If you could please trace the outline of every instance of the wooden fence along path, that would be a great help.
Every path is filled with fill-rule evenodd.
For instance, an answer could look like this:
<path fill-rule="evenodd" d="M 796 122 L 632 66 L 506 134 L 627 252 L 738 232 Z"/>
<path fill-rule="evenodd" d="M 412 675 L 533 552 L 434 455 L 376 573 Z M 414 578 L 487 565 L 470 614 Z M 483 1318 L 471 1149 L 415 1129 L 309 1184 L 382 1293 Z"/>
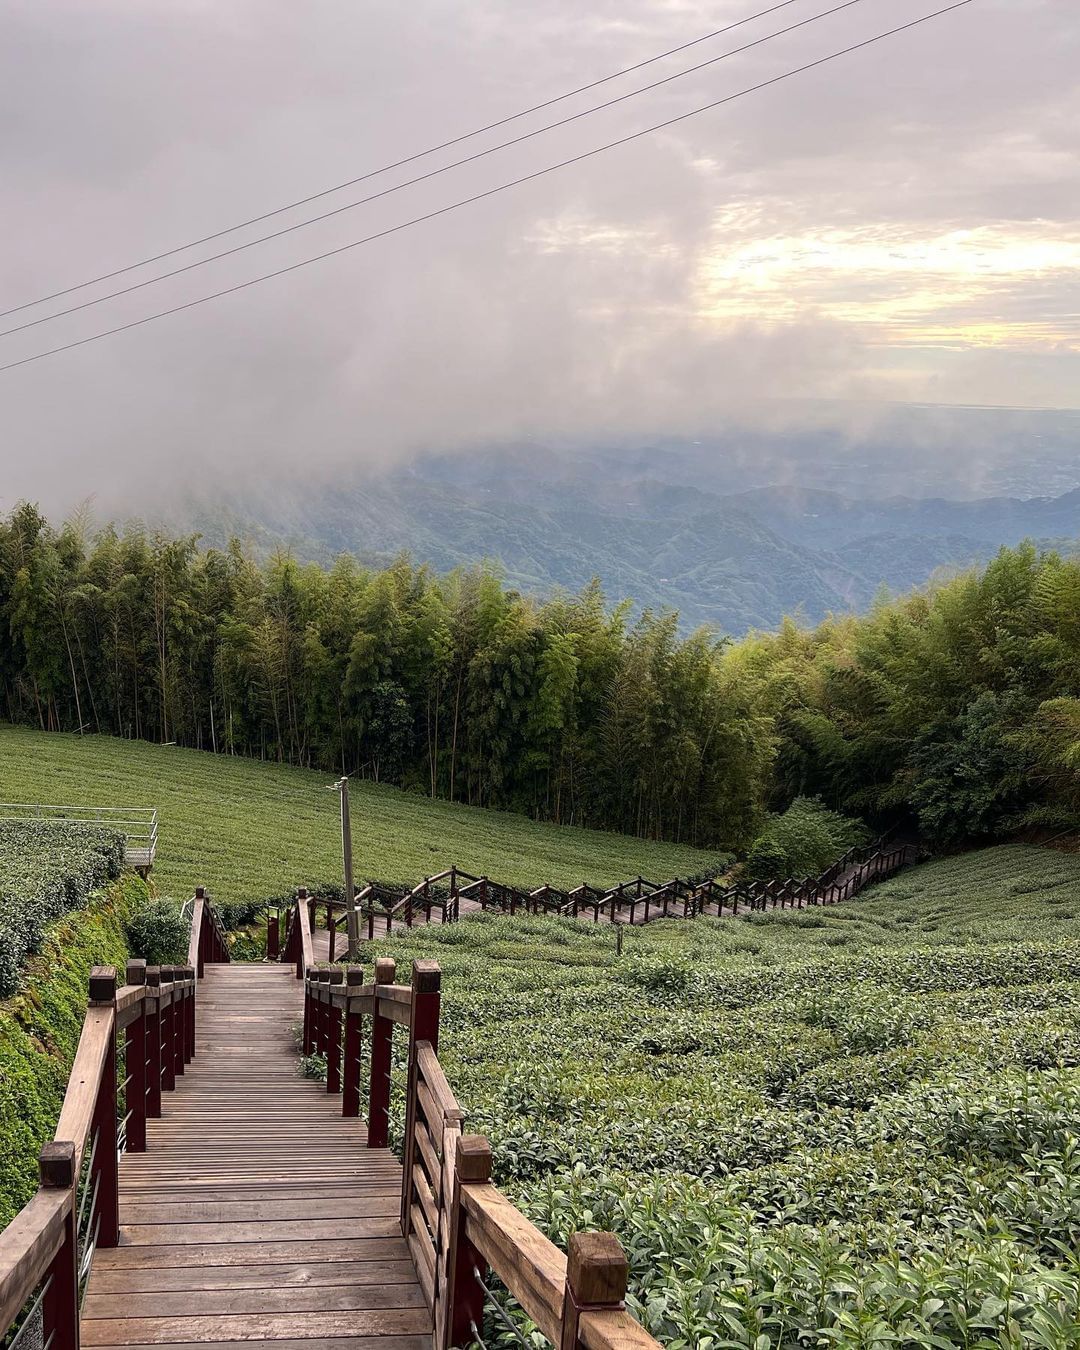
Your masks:
<path fill-rule="evenodd" d="M 479 1340 L 486 1316 L 504 1318 L 508 1290 L 558 1350 L 656 1350 L 657 1344 L 624 1308 L 627 1260 L 611 1234 L 577 1234 L 564 1255 L 491 1184 L 491 1152 L 485 1138 L 465 1133 L 465 1118 L 438 1060 L 440 973 L 434 962 L 413 962 L 410 983 L 398 983 L 393 960 L 379 959 L 369 980 L 362 969 L 315 966 L 308 903 L 300 899 L 290 911 L 284 964 L 232 964 L 220 925 L 201 891 L 195 892 L 188 966 L 157 969 L 133 961 L 121 988 L 112 969 L 96 969 L 90 977 L 89 1004 L 54 1141 L 41 1150 L 39 1191 L 0 1235 L 0 1339 L 13 1330 L 12 1350 L 77 1350 L 78 1346 L 187 1350 L 300 1350 L 322 1344 L 334 1350 L 439 1350 Z M 403 1166 L 388 1149 L 394 1028 L 407 1037 Z M 328 1058 L 326 1085 L 299 1077 L 294 1025 L 302 1030 L 303 1050 Z"/>
<path fill-rule="evenodd" d="M 694 882 L 675 879 L 660 883 L 639 877 L 604 891 L 585 884 L 567 892 L 548 885 L 529 892 L 454 867 L 424 880 L 408 892 L 400 892 L 372 883 L 359 890 L 354 898 L 362 932 L 370 940 L 398 930 L 431 923 L 449 923 L 475 912 L 551 914 L 600 923 L 639 925 L 663 918 L 726 917 L 778 908 L 805 908 L 847 901 L 869 885 L 889 877 L 915 859 L 918 850 L 911 844 L 887 845 L 881 840 L 869 846 L 852 848 L 820 876 L 768 882 L 760 881 L 726 884 L 712 880 Z M 330 962 L 345 952 L 346 905 L 341 899 L 312 898 L 301 892 L 309 907 L 314 959 Z M 272 959 L 280 954 L 283 925 L 287 912 L 268 910 L 268 952 Z"/>

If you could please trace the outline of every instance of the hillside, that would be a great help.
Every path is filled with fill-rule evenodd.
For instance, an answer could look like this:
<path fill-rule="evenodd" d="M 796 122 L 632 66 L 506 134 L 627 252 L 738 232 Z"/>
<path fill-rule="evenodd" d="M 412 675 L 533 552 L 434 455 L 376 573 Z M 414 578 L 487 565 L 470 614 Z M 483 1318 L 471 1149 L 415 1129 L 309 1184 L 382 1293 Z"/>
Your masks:
<path fill-rule="evenodd" d="M 181 899 L 197 884 L 206 884 L 220 901 L 235 903 L 284 892 L 298 885 L 340 880 L 340 841 L 337 796 L 325 790 L 331 776 L 302 769 L 106 737 L 47 734 L 0 724 L 0 798 L 9 801 L 158 807 L 160 840 L 154 876 L 159 889 Z M 413 882 L 453 864 L 519 885 L 609 883 L 642 873 L 651 876 L 696 873 L 718 864 L 718 854 L 596 831 L 537 823 L 524 817 L 438 801 L 357 780 L 351 785 L 355 877 Z"/>
<path fill-rule="evenodd" d="M 612 1227 L 630 1255 L 633 1308 L 662 1343 L 685 1346 L 1077 1346 L 1080 1324 L 1074 1253 L 1080 1240 L 1080 1166 L 1075 1137 L 1080 1103 L 1080 858 L 1034 848 L 1000 847 L 911 869 L 856 900 L 824 911 L 774 912 L 743 921 L 670 922 L 628 932 L 619 958 L 610 933 L 556 919 L 471 919 L 454 929 L 413 932 L 385 945 L 400 960 L 435 956 L 444 968 L 441 1058 L 471 1122 L 493 1140 L 496 1180 L 559 1243 L 581 1226 Z"/>
<path fill-rule="evenodd" d="M 707 622 L 728 633 L 775 628 L 783 615 L 800 611 L 808 620 L 867 607 L 883 585 L 897 593 L 924 584 L 937 569 L 965 568 L 990 559 L 1001 546 L 1034 540 L 1073 540 L 1080 537 L 1080 491 L 1070 490 L 1053 497 L 896 495 L 879 493 L 871 466 L 853 464 L 827 489 L 802 483 L 737 487 L 756 480 L 752 465 L 733 471 L 729 445 L 704 448 L 665 446 L 647 454 L 576 447 L 573 452 L 540 445 L 426 458 L 376 479 L 344 475 L 330 486 L 314 483 L 265 498 L 251 494 L 177 509 L 173 522 L 199 528 L 210 542 L 223 544 L 232 532 L 251 539 L 264 555 L 284 546 L 300 557 L 326 562 L 344 550 L 382 564 L 402 550 L 442 571 L 486 559 L 497 560 L 511 586 L 542 596 L 559 587 L 577 591 L 596 575 L 612 598 L 631 597 L 638 608 L 678 608 L 685 630 Z M 798 467 L 778 465 L 776 483 L 787 483 Z"/>

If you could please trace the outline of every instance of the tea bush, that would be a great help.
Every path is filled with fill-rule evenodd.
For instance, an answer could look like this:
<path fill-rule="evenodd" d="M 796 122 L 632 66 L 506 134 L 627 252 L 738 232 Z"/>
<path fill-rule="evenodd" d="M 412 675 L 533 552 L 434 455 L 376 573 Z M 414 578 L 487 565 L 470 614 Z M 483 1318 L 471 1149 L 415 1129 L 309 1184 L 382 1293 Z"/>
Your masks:
<path fill-rule="evenodd" d="M 781 814 L 771 816 L 749 850 L 745 870 L 750 879 L 770 880 L 819 875 L 855 845 L 870 842 L 870 831 L 859 821 L 830 810 L 818 799 L 799 797 Z"/>
<path fill-rule="evenodd" d="M 28 954 L 37 950 L 47 925 L 65 913 L 85 906 L 92 892 L 119 876 L 124 858 L 124 837 L 114 831 L 80 823 L 31 821 L 0 822 L 0 998 L 15 992 L 20 967 Z"/>
<path fill-rule="evenodd" d="M 17 994 L 0 1003 L 0 1230 L 6 1225 L 37 1187 L 37 1151 L 55 1128 L 86 1009 L 88 974 L 93 965 L 113 965 L 122 970 L 127 958 L 126 927 L 134 912 L 147 902 L 148 886 L 129 872 L 102 893 L 96 893 L 86 907 L 66 915 L 48 926 L 40 942 L 40 952 L 26 961 Z"/>
<path fill-rule="evenodd" d="M 844 906 L 814 911 L 815 926 L 765 914 L 756 921 L 670 921 L 626 931 L 620 958 L 612 930 L 555 919 L 478 916 L 452 928 L 415 930 L 379 945 L 405 966 L 412 957 L 435 957 L 444 969 L 441 1057 L 473 1129 L 490 1135 L 497 1181 L 556 1242 L 587 1226 L 617 1231 L 630 1257 L 632 1307 L 659 1340 L 673 1347 L 1046 1347 L 1073 1350 L 1080 1342 L 1080 921 L 1060 915 L 1080 908 L 1080 858 L 1033 848 L 1002 847 L 913 869 Z"/>

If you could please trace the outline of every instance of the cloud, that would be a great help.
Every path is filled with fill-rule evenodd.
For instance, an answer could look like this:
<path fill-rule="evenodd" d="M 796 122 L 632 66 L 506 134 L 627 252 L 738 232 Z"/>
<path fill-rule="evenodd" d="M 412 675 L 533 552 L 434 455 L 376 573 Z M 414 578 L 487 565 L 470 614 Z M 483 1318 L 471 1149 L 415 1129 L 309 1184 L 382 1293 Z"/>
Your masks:
<path fill-rule="evenodd" d="M 1050 0 L 980 0 L 951 16 L 626 147 L 228 298 L 1 375 L 3 500 L 29 494 L 56 511 L 95 491 L 105 507 L 154 512 L 165 493 L 389 462 L 414 451 L 527 435 L 585 437 L 695 432 L 782 399 L 903 399 L 1075 406 L 1080 373 L 1076 319 L 1080 13 Z M 418 0 L 414 5 L 187 0 L 0 0 L 0 151 L 6 196 L 0 299 L 13 304 L 272 208 L 735 20 L 753 8 L 743 0 L 527 5 L 520 0 Z M 343 244 L 759 81 L 934 8 L 917 0 L 872 0 L 608 112 L 244 254 L 0 342 L 7 361 L 117 325 Z M 806 1 L 611 88 L 615 93 L 816 12 Z"/>

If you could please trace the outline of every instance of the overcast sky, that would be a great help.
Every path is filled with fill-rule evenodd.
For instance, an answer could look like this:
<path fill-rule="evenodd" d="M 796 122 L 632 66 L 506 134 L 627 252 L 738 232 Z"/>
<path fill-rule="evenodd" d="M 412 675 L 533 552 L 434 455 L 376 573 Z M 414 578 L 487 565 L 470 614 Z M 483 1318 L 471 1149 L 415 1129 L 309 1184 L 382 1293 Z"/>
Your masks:
<path fill-rule="evenodd" d="M 1067 407 L 1080 406 L 1080 7 L 1075 0 L 978 0 L 951 15 L 598 157 L 238 294 L 0 375 L 0 506 L 25 494 L 56 512 L 93 492 L 105 506 L 150 512 L 175 485 L 339 471 L 342 465 L 525 434 L 605 437 L 646 431 L 694 433 L 786 398 L 905 400 Z M 361 174 L 765 8 L 771 0 L 392 0 L 0 0 L 0 309 L 20 304 Z M 130 321 L 354 240 L 739 90 L 937 8 L 944 0 L 861 0 L 850 8 L 597 115 L 223 261 L 0 341 L 0 364 Z M 430 168 L 825 11 L 840 0 L 794 0 L 783 11 L 420 165 Z M 414 165 L 222 242 L 235 243 L 413 176 Z M 155 274 L 148 269 L 0 321 L 7 328 Z M 223 243 L 157 265 L 161 271 L 215 251 Z"/>

